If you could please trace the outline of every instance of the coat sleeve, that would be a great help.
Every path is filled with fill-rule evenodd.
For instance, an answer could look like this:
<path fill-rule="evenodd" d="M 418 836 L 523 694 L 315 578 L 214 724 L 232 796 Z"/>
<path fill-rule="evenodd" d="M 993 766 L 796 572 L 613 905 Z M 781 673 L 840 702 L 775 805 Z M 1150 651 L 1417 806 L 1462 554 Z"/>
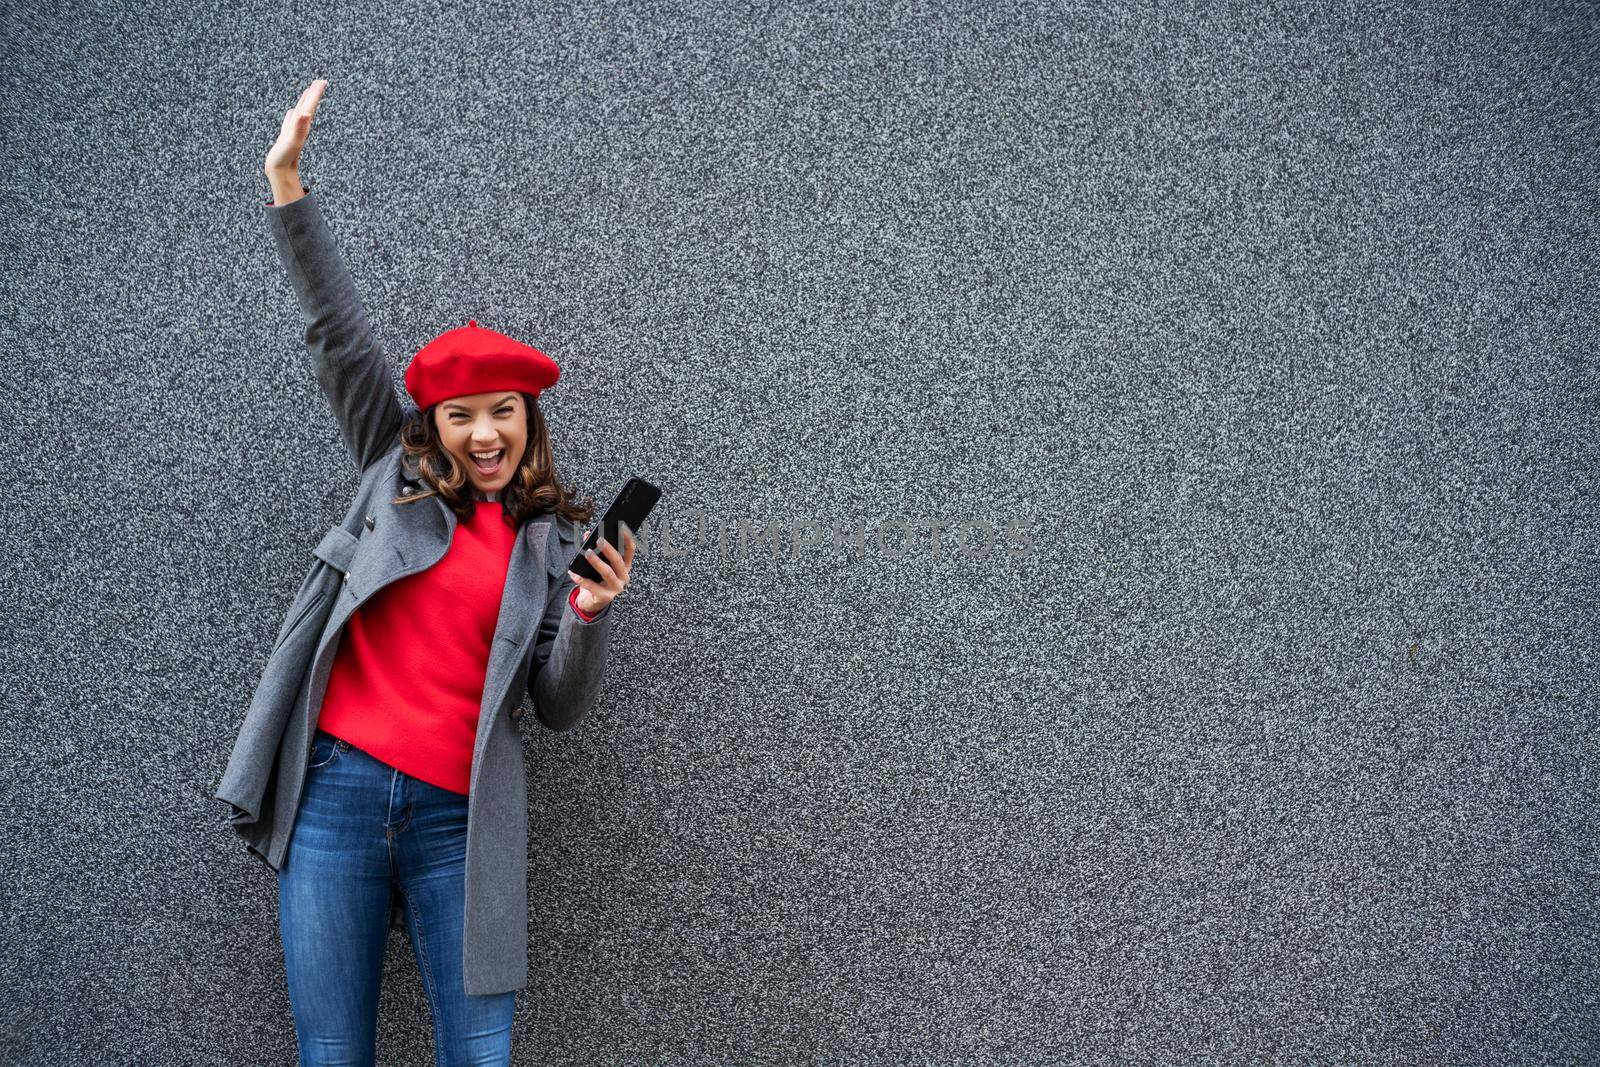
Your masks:
<path fill-rule="evenodd" d="M 563 574 L 561 581 L 552 582 L 552 588 L 536 641 L 529 685 L 539 721 L 551 730 L 566 731 L 585 718 L 598 698 L 609 645 L 612 605 L 607 603 L 590 621 L 585 621 L 571 602 L 572 593 L 577 587 L 572 578 Z"/>
<path fill-rule="evenodd" d="M 329 401 L 347 448 L 359 469 L 363 471 L 392 447 L 404 417 L 396 395 L 393 374 L 374 335 L 351 276 L 339 252 L 315 194 L 310 193 L 283 206 L 266 205 L 265 219 L 306 320 L 305 338 L 314 376 Z"/>

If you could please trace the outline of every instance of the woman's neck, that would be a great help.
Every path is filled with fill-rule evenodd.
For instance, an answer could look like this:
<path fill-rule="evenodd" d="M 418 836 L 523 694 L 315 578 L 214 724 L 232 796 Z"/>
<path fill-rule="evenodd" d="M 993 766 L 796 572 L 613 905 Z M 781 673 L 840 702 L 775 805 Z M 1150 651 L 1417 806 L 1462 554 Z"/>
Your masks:
<path fill-rule="evenodd" d="M 473 498 L 478 501 L 493 502 L 499 502 L 500 498 L 500 491 L 492 491 L 486 492 L 475 487 L 473 488 Z"/>

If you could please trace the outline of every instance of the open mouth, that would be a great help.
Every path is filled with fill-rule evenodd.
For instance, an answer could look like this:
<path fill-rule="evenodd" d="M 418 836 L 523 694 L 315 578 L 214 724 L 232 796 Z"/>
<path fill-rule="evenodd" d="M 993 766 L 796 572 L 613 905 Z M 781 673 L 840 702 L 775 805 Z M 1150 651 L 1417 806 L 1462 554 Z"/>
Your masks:
<path fill-rule="evenodd" d="M 504 448 L 492 452 L 482 453 L 474 452 L 470 453 L 474 464 L 479 472 L 485 475 L 492 475 L 498 472 L 501 467 L 504 456 Z"/>

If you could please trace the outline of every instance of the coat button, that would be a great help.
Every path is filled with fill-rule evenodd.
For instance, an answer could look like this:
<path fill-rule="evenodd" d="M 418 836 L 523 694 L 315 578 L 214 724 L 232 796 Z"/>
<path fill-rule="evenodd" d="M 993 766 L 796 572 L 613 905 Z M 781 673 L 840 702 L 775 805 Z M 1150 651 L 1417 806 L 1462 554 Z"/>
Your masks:
<path fill-rule="evenodd" d="M 373 516 L 369 514 L 365 519 L 365 525 L 368 530 L 372 530 L 375 529 L 375 521 Z"/>

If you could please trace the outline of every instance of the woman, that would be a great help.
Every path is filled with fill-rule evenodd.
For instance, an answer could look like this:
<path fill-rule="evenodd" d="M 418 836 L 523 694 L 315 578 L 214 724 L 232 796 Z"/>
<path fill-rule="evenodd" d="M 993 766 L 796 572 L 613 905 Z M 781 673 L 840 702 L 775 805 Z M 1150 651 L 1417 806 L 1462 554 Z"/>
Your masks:
<path fill-rule="evenodd" d="M 530 698 L 546 727 L 570 730 L 596 700 L 609 642 L 610 605 L 626 586 L 636 546 L 630 532 L 588 555 L 602 579 L 590 580 L 567 569 L 593 510 L 558 482 L 538 396 L 560 373 L 544 353 L 470 321 L 423 346 L 406 369 L 405 386 L 418 408 L 407 417 L 395 397 L 391 374 L 317 203 L 299 180 L 299 159 L 326 81 L 318 79 L 287 114 L 264 167 L 275 196 L 264 211 L 308 323 L 306 338 L 314 369 L 362 477 L 346 521 L 328 532 L 275 642 L 216 796 L 233 806 L 230 823 L 277 874 L 281 937 L 301 1064 L 374 1062 L 379 983 L 390 921 L 403 912 L 433 1017 L 438 1063 L 509 1061 L 516 990 L 527 983 L 526 800 L 520 728 L 522 702 Z"/>

